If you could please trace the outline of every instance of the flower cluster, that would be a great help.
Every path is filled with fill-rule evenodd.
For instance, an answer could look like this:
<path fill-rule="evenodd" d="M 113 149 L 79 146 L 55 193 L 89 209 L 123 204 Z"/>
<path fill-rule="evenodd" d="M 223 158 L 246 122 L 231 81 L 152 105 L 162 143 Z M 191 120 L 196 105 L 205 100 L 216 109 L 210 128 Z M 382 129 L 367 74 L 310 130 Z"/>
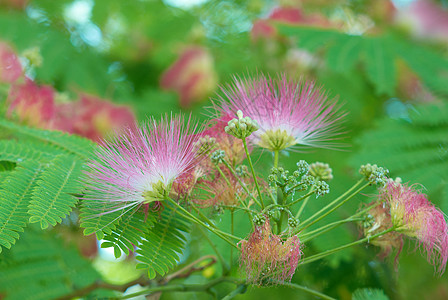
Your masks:
<path fill-rule="evenodd" d="M 268 285 L 277 284 L 286 281 L 290 281 L 297 267 L 302 254 L 301 250 L 302 246 L 297 236 L 293 236 L 283 240 L 280 236 L 272 234 L 269 219 L 268 217 L 262 226 L 256 226 L 254 232 L 249 236 L 248 240 L 244 240 L 240 242 L 241 250 L 241 263 L 246 273 L 248 282 L 260 285 Z"/>

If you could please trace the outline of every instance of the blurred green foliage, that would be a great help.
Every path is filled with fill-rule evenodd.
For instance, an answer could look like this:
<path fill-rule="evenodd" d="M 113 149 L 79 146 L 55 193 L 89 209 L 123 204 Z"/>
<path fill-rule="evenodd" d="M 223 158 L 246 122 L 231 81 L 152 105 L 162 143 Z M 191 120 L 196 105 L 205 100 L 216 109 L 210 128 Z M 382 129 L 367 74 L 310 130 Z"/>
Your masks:
<path fill-rule="evenodd" d="M 330 182 L 331 194 L 310 202 L 305 217 L 310 215 L 352 185 L 359 165 L 367 162 L 382 164 L 404 180 L 419 183 L 426 187 L 431 200 L 448 212 L 447 120 L 448 66 L 446 43 L 415 39 L 410 31 L 384 18 L 379 20 L 374 17 L 368 1 L 302 1 L 303 14 L 321 14 L 326 20 L 344 10 L 354 16 L 370 18 L 374 24 L 359 35 L 351 34 L 345 26 L 320 27 L 315 24 L 277 25 L 278 35 L 257 41 L 250 33 L 253 22 L 268 15 L 272 8 L 284 4 L 261 0 L 239 1 L 209 1 L 187 8 L 170 5 L 174 1 L 68 0 L 32 0 L 18 10 L 7 1 L 0 8 L 0 40 L 8 41 L 19 54 L 36 46 L 42 59 L 42 66 L 29 66 L 26 73 L 38 83 L 51 85 L 59 92 L 71 96 L 79 92 L 91 93 L 132 107 L 139 121 L 173 111 L 192 112 L 195 118 L 205 123 L 211 113 L 204 108 L 211 105 L 212 92 L 182 108 L 177 93 L 160 88 L 161 77 L 188 45 L 195 45 L 207 49 L 213 58 L 213 66 L 221 86 L 227 84 L 235 74 L 245 76 L 265 71 L 275 77 L 277 72 L 285 72 L 292 77 L 314 80 L 325 89 L 330 97 L 339 97 L 349 115 L 345 124 L 345 151 L 309 150 L 302 153 L 282 151 L 281 163 L 286 169 L 299 160 L 328 162 L 333 169 L 334 179 Z M 379 262 L 375 260 L 376 250 L 372 247 L 359 247 L 345 250 L 318 262 L 298 268 L 293 281 L 342 299 L 350 299 L 353 292 L 357 290 L 353 299 L 387 299 L 381 292 L 357 289 L 376 288 L 383 290 L 390 299 L 444 299 L 448 293 L 447 275 L 433 279 L 433 270 L 405 250 L 401 255 L 401 267 L 395 272 L 391 261 Z M 21 233 L 20 241 L 10 250 L 0 254 L 0 296 L 5 293 L 8 299 L 48 299 L 68 294 L 97 280 L 100 276 L 85 258 L 80 256 L 74 246 L 68 250 L 57 237 L 59 230 L 38 231 L 32 228 L 21 234 L 27 224 L 19 222 L 11 229 L 12 245 Z M 173 258 L 166 263 L 174 266 L 179 255 L 182 262 L 189 262 L 212 251 L 203 241 L 200 231 L 193 227 L 191 234 L 181 223 L 179 231 L 170 233 L 179 245 L 178 253 L 168 253 Z M 315 239 L 304 248 L 305 256 L 352 241 L 359 236 L 357 226 L 347 225 Z M 47 146 L 34 145 L 28 149 L 39 151 L 51 159 L 68 151 L 77 152 L 80 140 L 58 140 L 66 137 L 47 136 Z M 275 289 L 252 288 L 239 299 L 278 298 L 306 299 L 307 294 L 280 287 Z M 359 207 L 360 202 L 371 202 L 367 197 L 358 196 L 345 205 L 343 209 L 328 218 L 329 222 L 348 216 Z M 38 133 L 1 121 L 2 137 L 7 132 L 28 136 L 31 141 L 41 138 Z M 0 184 L 12 172 L 23 172 L 14 161 L 0 156 Z M 255 150 L 257 168 L 267 174 L 273 159 L 268 153 Z M 235 212 L 237 236 L 246 237 L 250 229 L 242 213 Z M 307 50 L 316 63 L 291 58 L 296 50 Z M 136 244 L 138 240 L 125 232 L 118 232 L 111 226 L 110 233 L 126 240 L 126 244 Z M 148 265 L 154 264 L 153 275 L 166 273 L 169 268 L 147 258 Z M 162 295 L 163 299 L 191 299 L 191 294 L 174 293 Z M 222 227 L 230 227 L 229 213 L 215 216 Z M 194 275 L 187 279 L 187 283 L 203 283 L 205 277 Z M 211 279 L 222 271 L 212 267 L 204 272 Z M 37 219 L 43 226 L 62 222 L 55 216 L 55 221 Z M 219 248 L 226 248 L 225 242 L 215 237 L 210 237 Z M 69 189 L 66 193 L 68 208 L 74 206 L 67 197 L 78 191 Z M 223 286 L 218 288 L 218 294 L 225 294 L 232 286 Z M 14 143 L 15 150 L 1 154 L 16 152 L 20 156 L 20 143 Z M 65 150 L 52 143 L 55 139 L 64 144 Z M 114 248 L 117 255 L 129 245 Z M 155 225 L 161 230 L 150 234 L 164 231 L 164 222 Z M 66 170 L 48 175 L 61 177 Z M 208 299 L 209 295 L 199 294 L 198 299 Z M 129 225 L 143 220 L 129 219 Z M 28 151 L 21 159 L 33 157 Z M 419 87 L 418 91 L 412 93 L 411 88 Z M 209 216 L 217 214 L 210 208 Z M 0 92 L 2 102 L 7 97 Z M 28 289 L 18 289 L 25 283 Z M 225 260 L 231 256 L 226 250 Z M 2 150 L 11 145 L 2 144 Z M 180 252 L 186 242 L 186 251 Z M 217 85 L 214 92 L 220 93 Z"/>

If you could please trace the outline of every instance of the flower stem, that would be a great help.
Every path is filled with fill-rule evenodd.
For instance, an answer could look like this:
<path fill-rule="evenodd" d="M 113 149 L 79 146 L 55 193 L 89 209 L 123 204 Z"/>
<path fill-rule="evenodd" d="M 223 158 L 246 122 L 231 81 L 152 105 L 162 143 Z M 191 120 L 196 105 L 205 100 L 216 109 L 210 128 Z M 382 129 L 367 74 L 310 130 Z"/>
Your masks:
<path fill-rule="evenodd" d="M 311 194 L 314 193 L 314 187 L 315 186 L 311 187 L 310 192 L 305 196 L 307 196 L 296 215 L 296 219 L 299 219 L 301 215 L 309 200 Z"/>
<path fill-rule="evenodd" d="M 181 214 L 197 224 L 202 226 L 206 228 L 219 237 L 234 247 L 238 249 L 238 247 L 231 241 L 225 235 L 235 238 L 239 240 L 241 240 L 241 239 L 232 235 L 225 233 L 218 229 L 209 226 L 192 214 L 186 210 L 181 206 L 174 200 L 168 197 L 165 198 L 172 203 L 178 208 L 182 211 L 183 214 Z"/>
<path fill-rule="evenodd" d="M 270 195 L 272 199 L 274 204 L 277 204 L 278 202 L 277 195 L 278 191 L 278 187 L 275 183 L 274 185 L 275 189 L 274 187 L 273 193 L 270 193 Z M 274 161 L 273 165 L 275 169 L 276 168 L 278 167 L 279 156 L 279 152 L 280 151 L 276 150 L 274 152 Z"/>
<path fill-rule="evenodd" d="M 241 284 L 239 285 L 238 285 L 236 289 L 235 289 L 222 299 L 223 300 L 228 300 L 232 299 L 236 296 L 240 294 L 241 294 L 245 293 L 247 289 L 247 285 L 245 284 Z"/>
<path fill-rule="evenodd" d="M 312 289 L 296 284 L 292 283 L 282 283 L 282 285 L 288 287 L 300 290 L 308 293 L 314 296 L 318 297 L 322 299 L 329 300 L 336 300 L 336 299 L 324 294 Z"/>
<path fill-rule="evenodd" d="M 295 232 L 299 232 L 307 228 L 323 218 L 324 217 L 339 207 L 344 203 L 350 199 L 360 191 L 370 184 L 368 184 L 368 183 L 359 189 L 354 193 L 348 197 L 347 197 L 350 193 L 352 193 L 363 181 L 364 183 L 364 179 L 359 180 L 359 181 L 343 194 L 324 207 L 309 218 L 299 225 Z M 341 201 L 342 200 L 343 200 L 341 205 L 336 206 L 336 207 L 317 219 L 313 221 L 313 220 L 335 204 Z M 348 198 L 344 199 L 346 197 Z"/>
<path fill-rule="evenodd" d="M 353 218 L 353 215 L 352 217 L 342 220 L 337 221 L 332 223 L 330 223 L 324 226 L 314 230 L 310 232 L 308 232 L 300 236 L 299 237 L 301 242 L 304 243 L 315 238 L 316 237 L 329 231 L 335 228 L 340 225 L 345 223 L 359 221 L 363 220 L 363 218 Z"/>
<path fill-rule="evenodd" d="M 276 150 L 274 152 L 274 168 L 277 168 L 278 166 L 279 156 L 279 152 L 280 151 Z"/>
<path fill-rule="evenodd" d="M 126 299 L 133 298 L 139 296 L 145 295 L 149 295 L 156 292 L 177 292 L 175 291 L 184 292 L 205 292 L 215 286 L 223 282 L 231 282 L 235 284 L 240 284 L 242 281 L 236 278 L 225 277 L 221 277 L 204 284 L 177 284 L 151 287 L 138 292 L 121 297 L 115 299 Z"/>
<path fill-rule="evenodd" d="M 210 238 L 205 231 L 201 226 L 198 226 L 199 229 L 202 234 L 208 242 L 216 254 L 219 261 L 221 262 L 223 270 L 223 274 L 227 274 L 230 270 L 230 268 L 228 264 L 225 261 L 222 255 L 215 244 Z"/>
<path fill-rule="evenodd" d="M 257 190 L 258 194 L 260 199 L 261 209 L 264 209 L 264 205 L 262 196 L 258 181 L 256 177 L 255 171 L 253 166 L 252 162 L 247 145 L 246 138 L 244 138 L 242 139 L 245 151 L 250 167 Z"/>
<path fill-rule="evenodd" d="M 231 233 L 233 236 L 234 232 L 234 210 L 232 210 L 234 209 L 230 210 L 231 218 Z M 233 247 L 231 247 L 230 250 L 230 268 L 232 267 L 233 263 Z"/>
<path fill-rule="evenodd" d="M 238 181 L 241 186 L 247 194 L 248 196 L 254 200 L 254 202 L 260 206 L 262 205 L 258 202 L 258 201 L 252 194 L 248 189 L 246 185 L 244 184 L 236 173 L 232 166 L 225 160 L 223 160 L 223 162 L 231 172 Z"/>
<path fill-rule="evenodd" d="M 220 174 L 225 180 L 229 187 L 231 187 L 232 186 L 229 180 L 226 175 L 225 175 L 221 169 L 218 164 L 215 164 L 216 169 L 217 169 Z"/>
<path fill-rule="evenodd" d="M 289 207 L 305 199 L 306 202 L 310 196 L 315 193 L 314 189 L 312 188 L 307 194 L 287 204 L 286 203 L 286 207 Z M 297 219 L 298 217 L 299 216 L 301 215 L 299 213 L 298 216 L 296 216 Z"/>
<path fill-rule="evenodd" d="M 356 245 L 363 243 L 367 241 L 368 242 L 371 240 L 393 231 L 395 228 L 394 229 L 393 227 L 376 234 L 356 241 L 336 248 L 322 252 L 312 256 L 305 258 L 301 261 L 301 264 L 304 264 L 312 262 L 325 257 L 339 251 L 350 247 Z"/>

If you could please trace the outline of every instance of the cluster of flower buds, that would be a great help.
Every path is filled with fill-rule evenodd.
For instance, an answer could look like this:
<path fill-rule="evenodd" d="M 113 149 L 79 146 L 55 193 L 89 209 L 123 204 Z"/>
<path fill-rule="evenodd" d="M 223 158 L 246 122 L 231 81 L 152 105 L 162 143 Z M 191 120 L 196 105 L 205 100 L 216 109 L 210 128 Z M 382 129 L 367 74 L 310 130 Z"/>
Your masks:
<path fill-rule="evenodd" d="M 289 227 L 294 228 L 298 226 L 300 222 L 299 221 L 297 218 L 290 218 L 289 217 L 288 222 Z"/>
<path fill-rule="evenodd" d="M 235 168 L 235 173 L 236 171 L 237 176 L 242 177 L 247 177 L 249 175 L 249 171 L 247 166 L 245 165 L 240 165 Z"/>
<path fill-rule="evenodd" d="M 263 226 L 265 224 L 266 220 L 266 216 L 263 214 L 258 214 L 253 217 L 253 221 L 256 226 Z"/>
<path fill-rule="evenodd" d="M 364 165 L 362 165 L 359 171 L 359 173 L 365 177 L 368 182 L 378 185 L 382 187 L 385 186 L 388 181 L 388 176 L 389 172 L 388 169 L 382 168 L 384 167 L 378 167 L 375 163 L 374 165 L 368 164 Z"/>
<path fill-rule="evenodd" d="M 271 169 L 271 173 L 268 177 L 268 180 L 271 186 L 278 187 L 282 189 L 284 193 L 289 195 L 295 191 L 304 191 L 313 186 L 316 192 L 316 196 L 322 196 L 329 193 L 329 185 L 324 181 L 317 178 L 309 173 L 310 166 L 305 161 L 301 160 L 297 164 L 298 169 L 290 175 L 289 171 L 284 169 L 280 167 Z"/>
<path fill-rule="evenodd" d="M 225 157 L 225 152 L 222 150 L 216 150 L 211 154 L 210 159 L 211 160 L 213 164 L 218 164 L 222 163 Z"/>
<path fill-rule="evenodd" d="M 198 140 L 195 144 L 195 148 L 197 149 L 197 154 L 200 155 L 207 155 L 212 149 L 216 147 L 216 139 L 207 135 L 200 138 Z"/>
<path fill-rule="evenodd" d="M 238 110 L 237 114 L 238 118 L 233 119 L 228 122 L 228 126 L 225 127 L 225 132 L 236 137 L 240 139 L 244 139 L 250 136 L 251 134 L 259 129 L 258 123 L 254 120 L 253 120 L 249 117 L 243 117 L 243 114 L 241 110 Z"/>
<path fill-rule="evenodd" d="M 309 173 L 317 179 L 319 180 L 328 181 L 332 179 L 333 179 L 332 170 L 328 164 L 320 162 L 316 162 L 309 165 Z"/>

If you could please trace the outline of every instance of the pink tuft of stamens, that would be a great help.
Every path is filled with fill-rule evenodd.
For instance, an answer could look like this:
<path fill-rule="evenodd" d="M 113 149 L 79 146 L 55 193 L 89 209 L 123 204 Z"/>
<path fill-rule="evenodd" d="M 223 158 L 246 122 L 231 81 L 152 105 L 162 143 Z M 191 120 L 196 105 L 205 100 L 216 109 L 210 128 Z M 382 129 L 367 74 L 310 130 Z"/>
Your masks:
<path fill-rule="evenodd" d="M 125 132 L 111 141 L 102 141 L 97 154 L 97 158 L 89 162 L 86 174 L 87 178 L 88 191 L 86 195 L 86 200 L 91 200 L 111 203 L 116 203 L 116 208 L 111 212 L 130 207 L 139 206 L 144 203 L 162 199 L 148 199 L 148 193 L 156 192 L 153 187 L 165 189 L 169 193 L 174 181 L 189 172 L 198 162 L 194 145 L 197 140 L 198 136 L 192 133 L 196 129 L 196 125 L 191 125 L 191 118 L 184 124 L 184 118 L 180 116 L 170 118 L 166 117 L 159 122 L 153 119 L 149 120 L 141 129 L 136 126 L 130 127 Z"/>
<path fill-rule="evenodd" d="M 302 145 L 324 148 L 336 148 L 340 145 L 332 141 L 340 135 L 340 124 L 346 113 L 340 111 L 337 101 L 328 98 L 324 91 L 317 87 L 314 82 L 304 81 L 295 82 L 287 79 L 285 75 L 279 75 L 276 80 L 261 74 L 256 79 L 235 77 L 233 84 L 221 88 L 224 96 L 219 98 L 219 103 L 215 107 L 221 118 L 226 117 L 235 118 L 238 110 L 242 110 L 243 116 L 248 116 L 259 124 L 259 130 L 254 132 L 251 137 L 253 143 L 271 150 L 281 150 L 288 147 Z M 278 142 L 280 146 L 266 146 L 266 140 L 272 140 L 274 144 Z M 275 141 L 276 137 L 284 141 Z"/>
<path fill-rule="evenodd" d="M 437 208 L 428 200 L 426 195 L 415 189 L 415 186 L 410 186 L 390 181 L 381 193 L 379 198 L 389 203 L 392 222 L 398 231 L 412 238 L 416 238 L 425 253 L 429 262 L 434 265 L 437 273 L 443 274 L 445 270 L 448 257 L 448 227 L 443 212 Z"/>
<path fill-rule="evenodd" d="M 302 254 L 301 250 L 302 246 L 297 236 L 288 237 L 284 242 L 280 236 L 272 234 L 269 219 L 261 226 L 257 226 L 248 239 L 240 242 L 241 248 L 241 265 L 243 266 L 247 276 L 247 281 L 254 284 L 263 285 L 277 284 L 286 281 L 290 281 L 295 272 Z"/>

